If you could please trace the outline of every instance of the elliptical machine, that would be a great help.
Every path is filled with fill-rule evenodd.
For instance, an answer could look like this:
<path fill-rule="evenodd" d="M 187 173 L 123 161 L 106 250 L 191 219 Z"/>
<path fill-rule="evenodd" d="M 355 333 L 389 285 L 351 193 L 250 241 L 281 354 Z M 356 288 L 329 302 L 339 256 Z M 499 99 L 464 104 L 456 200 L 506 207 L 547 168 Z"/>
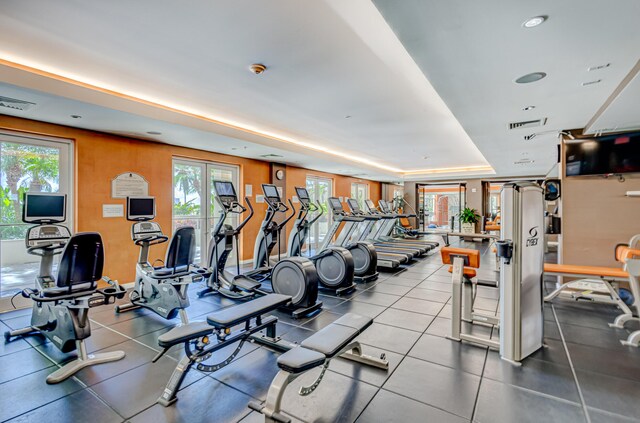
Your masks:
<path fill-rule="evenodd" d="M 174 319 L 179 313 L 182 324 L 188 324 L 188 317 L 185 309 L 189 306 L 188 286 L 191 282 L 200 281 L 204 277 L 209 276 L 209 272 L 194 265 L 195 247 L 195 231 L 193 227 L 184 227 L 177 229 L 172 237 L 163 266 L 155 267 L 147 261 L 150 246 L 160 244 L 168 241 L 168 237 L 163 234 L 159 224 L 151 220 L 155 217 L 155 199 L 151 197 L 127 197 L 127 220 L 136 222 L 132 226 L 132 239 L 136 245 L 140 246 L 140 252 L 138 261 L 136 265 L 136 276 L 134 288 L 129 294 L 130 303 L 115 306 L 116 313 L 124 312 L 139 308 L 146 308 L 167 319 Z"/>
<path fill-rule="evenodd" d="M 308 257 L 313 261 L 317 271 L 320 283 L 320 287 L 335 291 L 339 295 L 351 292 L 355 289 L 354 278 L 354 260 L 352 255 L 346 248 L 335 246 L 329 246 L 313 256 Z M 303 187 L 295 187 L 301 206 L 288 241 L 288 257 L 300 256 L 311 226 L 315 222 L 324 214 L 322 208 L 311 202 L 307 189 Z M 311 220 L 307 219 L 309 212 L 320 212 Z"/>
<path fill-rule="evenodd" d="M 322 302 L 317 301 L 318 291 L 318 276 L 315 268 L 309 259 L 298 257 L 284 258 L 271 267 L 268 258 L 278 240 L 280 232 L 291 216 L 280 224 L 273 221 L 277 213 L 289 211 L 288 207 L 281 202 L 275 186 L 269 185 L 273 190 L 263 187 L 268 207 L 260 232 L 256 240 L 254 256 L 254 269 L 244 274 L 240 274 L 238 239 L 241 230 L 253 216 L 253 208 L 249 199 L 245 196 L 246 208 L 240 204 L 233 183 L 226 181 L 213 181 L 216 200 L 221 207 L 219 222 L 213 231 L 209 254 L 209 265 L 211 273 L 207 280 L 207 288 L 197 293 L 201 297 L 210 293 L 217 293 L 231 299 L 247 300 L 270 293 L 262 287 L 264 282 L 270 283 L 272 292 L 292 297 L 291 302 L 284 307 L 295 318 L 311 315 L 321 308 Z M 226 262 L 235 242 L 236 250 L 236 266 L 238 275 L 234 276 L 225 270 Z M 235 228 L 224 222 L 229 214 L 244 214 L 248 209 L 250 214 Z"/>
<path fill-rule="evenodd" d="M 28 229 L 25 240 L 28 253 L 41 258 L 35 289 L 24 289 L 21 295 L 34 301 L 30 326 L 17 330 L 5 332 L 5 341 L 9 342 L 14 337 L 36 334 L 43 335 L 65 354 L 78 349 L 78 357 L 50 374 L 46 380 L 50 385 L 61 382 L 88 366 L 120 360 L 126 355 L 122 350 L 98 354 L 88 354 L 85 341 L 91 334 L 90 322 L 88 316 L 89 308 L 112 303 L 117 298 L 124 298 L 125 290 L 118 283 L 105 277 L 110 287 L 102 289 L 97 289 L 97 283 L 102 277 L 104 254 L 103 243 L 99 233 L 81 233 L 71 236 L 70 231 L 65 226 L 58 224 L 66 221 L 66 195 L 50 194 L 25 194 L 22 220 L 26 223 L 38 224 Z M 62 253 L 57 275 L 53 274 L 53 257 Z"/>

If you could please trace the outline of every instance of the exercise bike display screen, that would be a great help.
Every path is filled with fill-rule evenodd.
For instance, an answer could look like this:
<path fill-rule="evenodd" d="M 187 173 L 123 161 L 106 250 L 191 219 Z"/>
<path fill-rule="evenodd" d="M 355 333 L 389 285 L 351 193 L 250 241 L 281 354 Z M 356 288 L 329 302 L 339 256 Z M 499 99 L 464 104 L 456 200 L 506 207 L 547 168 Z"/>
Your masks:
<path fill-rule="evenodd" d="M 329 201 L 333 210 L 338 211 L 342 211 L 343 209 L 343 207 L 341 203 L 338 198 L 332 197 L 330 199 L 329 197 Z"/>
<path fill-rule="evenodd" d="M 310 199 L 308 192 L 306 188 L 299 187 L 295 187 L 297 195 L 301 202 L 306 203 L 308 203 Z"/>
<path fill-rule="evenodd" d="M 218 196 L 223 197 L 233 197 L 235 200 L 237 197 L 234 186 L 231 182 L 223 181 L 214 181 L 214 187 L 216 192 Z"/>
<path fill-rule="evenodd" d="M 62 222 L 66 220 L 66 195 L 46 194 L 30 194 L 26 193 L 24 199 L 23 222 L 28 223 L 57 222 Z"/>
<path fill-rule="evenodd" d="M 127 202 L 127 220 L 144 220 L 153 219 L 155 216 L 155 198 L 151 197 L 128 197 Z"/>
<path fill-rule="evenodd" d="M 263 186 L 264 195 L 269 199 L 272 201 L 280 202 L 280 197 L 277 189 L 275 185 L 265 184 Z"/>

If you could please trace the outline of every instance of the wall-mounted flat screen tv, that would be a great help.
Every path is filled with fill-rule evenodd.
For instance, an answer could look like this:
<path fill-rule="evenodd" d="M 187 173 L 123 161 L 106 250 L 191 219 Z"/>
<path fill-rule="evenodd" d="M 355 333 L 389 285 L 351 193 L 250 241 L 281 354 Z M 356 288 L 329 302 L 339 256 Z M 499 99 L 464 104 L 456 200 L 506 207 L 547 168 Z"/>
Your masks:
<path fill-rule="evenodd" d="M 640 132 L 625 134 L 604 136 L 570 141 L 565 144 L 566 176 L 576 176 L 601 175 L 640 172 Z"/>

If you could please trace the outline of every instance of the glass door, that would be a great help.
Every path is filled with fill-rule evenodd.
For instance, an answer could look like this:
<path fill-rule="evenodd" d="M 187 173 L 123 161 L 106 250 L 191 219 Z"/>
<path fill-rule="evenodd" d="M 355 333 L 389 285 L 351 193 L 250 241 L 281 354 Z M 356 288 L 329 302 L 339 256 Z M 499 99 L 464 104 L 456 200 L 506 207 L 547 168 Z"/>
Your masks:
<path fill-rule="evenodd" d="M 459 231 L 460 227 L 459 216 L 466 203 L 466 183 L 456 183 L 458 184 L 436 185 L 438 184 L 419 185 L 420 213 L 425 228 Z"/>
<path fill-rule="evenodd" d="M 27 306 L 20 296 L 16 296 L 12 305 L 10 299 L 24 288 L 33 288 L 39 267 L 39 257 L 27 254 L 24 242 L 27 228 L 32 225 L 22 223 L 23 194 L 27 192 L 45 192 L 67 194 L 67 220 L 64 224 L 73 232 L 72 224 L 73 220 L 72 177 L 71 173 L 72 151 L 70 142 L 49 140 L 12 135 L 0 132 L 0 307 L 0 311 L 10 309 L 14 306 Z M 54 271 L 58 264 L 54 262 Z"/>
<path fill-rule="evenodd" d="M 196 253 L 195 264 L 208 264 L 208 248 L 211 232 L 219 220 L 219 207 L 216 203 L 213 187 L 213 180 L 225 180 L 233 182 L 235 187 L 239 191 L 239 172 L 238 167 L 212 162 L 204 162 L 182 159 L 174 159 L 173 164 L 173 231 L 183 226 L 193 226 L 196 232 Z M 231 216 L 228 223 L 236 225 L 237 217 Z M 229 259 L 235 261 L 235 251 Z"/>
<path fill-rule="evenodd" d="M 312 176 L 307 176 L 306 185 L 311 201 L 322 206 L 323 215 L 311 226 L 309 233 L 308 247 L 315 251 L 322 243 L 332 223 L 332 218 L 331 213 L 328 207 L 328 198 L 332 196 L 333 181 L 331 179 Z M 313 214 L 308 217 L 311 221 L 317 214 Z"/>

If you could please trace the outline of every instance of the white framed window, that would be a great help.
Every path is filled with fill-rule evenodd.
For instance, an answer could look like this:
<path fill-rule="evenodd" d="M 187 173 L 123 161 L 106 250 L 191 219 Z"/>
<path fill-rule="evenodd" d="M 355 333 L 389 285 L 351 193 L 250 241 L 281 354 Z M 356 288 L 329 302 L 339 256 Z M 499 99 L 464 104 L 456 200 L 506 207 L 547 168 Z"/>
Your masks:
<path fill-rule="evenodd" d="M 331 179 L 308 175 L 306 179 L 306 187 L 311 201 L 322 207 L 323 215 L 310 227 L 308 244 L 309 248 L 316 250 L 322 243 L 332 223 L 332 217 L 330 209 L 328 207 L 328 198 L 333 195 L 333 180 Z M 310 220 L 314 218 L 316 214 L 308 216 Z"/>
<path fill-rule="evenodd" d="M 40 261 L 38 256 L 28 254 L 24 245 L 24 238 L 29 225 L 22 222 L 23 195 L 27 192 L 45 192 L 67 194 L 67 219 L 64 223 L 73 234 L 74 209 L 73 186 L 73 143 L 69 140 L 0 131 L 0 306 L 0 311 L 12 308 L 9 298 L 24 288 L 33 288 Z M 13 303 L 22 307 L 21 298 L 16 298 Z"/>
<path fill-rule="evenodd" d="M 208 264 L 208 248 L 211 237 L 211 233 L 219 219 L 219 207 L 215 200 L 213 185 L 213 180 L 220 180 L 232 182 L 240 196 L 239 175 L 239 167 L 222 163 L 201 161 L 178 158 L 173 158 L 173 185 L 172 230 L 187 226 L 193 226 L 196 232 L 196 254 L 195 263 L 200 264 Z M 228 224 L 237 225 L 237 215 L 230 215 Z M 228 260 L 230 264 L 235 261 L 235 248 Z"/>
<path fill-rule="evenodd" d="M 365 200 L 369 199 L 369 185 L 365 183 L 351 183 L 351 198 L 357 199 L 356 200 L 363 211 L 365 208 Z"/>

